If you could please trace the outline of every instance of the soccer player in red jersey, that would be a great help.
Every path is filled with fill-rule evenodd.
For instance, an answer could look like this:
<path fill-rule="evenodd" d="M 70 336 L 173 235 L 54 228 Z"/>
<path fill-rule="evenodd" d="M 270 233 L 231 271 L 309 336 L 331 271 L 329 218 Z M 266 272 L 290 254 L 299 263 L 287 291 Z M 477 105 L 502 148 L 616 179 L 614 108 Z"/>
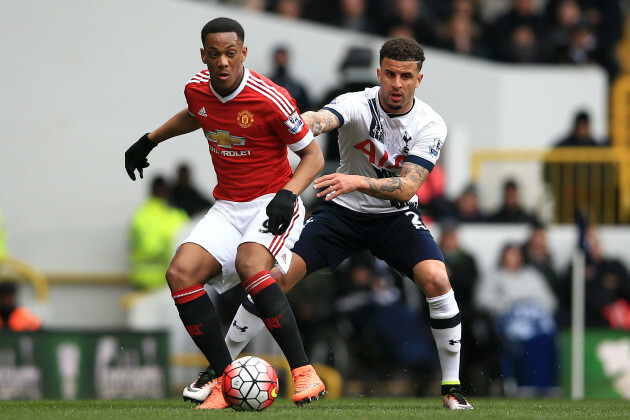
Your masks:
<path fill-rule="evenodd" d="M 193 340 L 207 358 L 219 378 L 199 386 L 207 386 L 210 394 L 198 408 L 217 409 L 227 407 L 221 391 L 221 374 L 232 361 L 222 335 L 217 313 L 204 288 L 206 281 L 222 293 L 241 282 L 261 313 L 266 326 L 283 351 L 291 367 L 296 391 L 292 399 L 298 406 L 325 395 L 325 387 L 307 359 L 293 314 L 284 294 L 269 272 L 275 262 L 286 273 L 292 258 L 290 249 L 298 238 L 303 226 L 304 206 L 299 196 L 321 171 L 324 163 L 322 153 L 289 94 L 268 79 L 244 67 L 247 51 L 244 41 L 244 30 L 238 22 L 228 18 L 217 18 L 207 23 L 202 30 L 201 60 L 208 67 L 191 78 L 184 89 L 188 106 L 155 130 L 144 135 L 125 152 L 125 167 L 131 179 L 136 180 L 135 170 L 142 177 L 144 168 L 149 166 L 147 156 L 152 149 L 163 141 L 201 128 L 208 143 L 211 159 L 217 175 L 217 184 L 213 192 L 216 202 L 178 249 L 166 273 L 166 278 L 181 319 Z M 287 147 L 301 158 L 294 174 L 287 158 Z"/>

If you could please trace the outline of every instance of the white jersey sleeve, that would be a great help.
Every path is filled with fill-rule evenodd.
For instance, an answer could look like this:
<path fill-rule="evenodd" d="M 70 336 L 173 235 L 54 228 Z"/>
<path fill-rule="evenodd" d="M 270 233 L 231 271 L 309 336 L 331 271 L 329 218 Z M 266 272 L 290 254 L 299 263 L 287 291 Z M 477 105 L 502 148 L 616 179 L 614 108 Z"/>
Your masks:
<path fill-rule="evenodd" d="M 430 170 L 431 170 L 439 158 L 441 150 L 447 135 L 447 128 L 444 120 L 438 119 L 419 130 L 417 134 L 409 146 L 409 153 L 407 161 L 418 164 Z"/>
<path fill-rule="evenodd" d="M 323 107 L 336 115 L 340 123 L 339 127 L 356 122 L 361 116 L 363 109 L 367 103 L 367 101 L 363 92 L 353 92 L 340 95 L 334 99 L 328 104 Z"/>

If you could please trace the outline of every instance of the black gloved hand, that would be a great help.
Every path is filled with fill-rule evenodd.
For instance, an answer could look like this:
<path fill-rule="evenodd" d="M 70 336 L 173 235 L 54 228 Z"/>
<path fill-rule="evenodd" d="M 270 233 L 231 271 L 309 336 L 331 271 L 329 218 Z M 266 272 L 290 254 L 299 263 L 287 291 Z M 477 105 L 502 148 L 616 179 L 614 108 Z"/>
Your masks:
<path fill-rule="evenodd" d="M 275 235 L 282 235 L 287 229 L 293 216 L 294 210 L 294 206 L 297 196 L 292 192 L 282 188 L 269 203 L 266 208 L 266 213 L 269 217 L 268 222 L 268 227 L 269 232 Z"/>
<path fill-rule="evenodd" d="M 138 170 L 141 179 L 143 177 L 143 169 L 149 166 L 149 163 L 147 157 L 151 151 L 157 144 L 148 139 L 148 133 L 146 133 L 125 152 L 125 168 L 131 180 L 136 181 L 135 170 Z"/>

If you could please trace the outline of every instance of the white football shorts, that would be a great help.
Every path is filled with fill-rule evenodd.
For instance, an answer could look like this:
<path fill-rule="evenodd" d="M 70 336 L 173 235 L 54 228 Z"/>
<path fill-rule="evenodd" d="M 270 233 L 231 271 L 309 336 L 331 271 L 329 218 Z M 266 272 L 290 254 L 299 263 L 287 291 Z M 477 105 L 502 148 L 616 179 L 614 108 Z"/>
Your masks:
<path fill-rule="evenodd" d="M 274 257 L 280 270 L 285 274 L 288 270 L 292 257 L 291 249 L 299 237 L 303 227 L 305 212 L 304 206 L 300 196 L 296 201 L 291 222 L 284 234 L 276 236 L 268 232 L 265 224 L 268 219 L 266 212 L 266 206 L 276 194 L 267 194 L 249 202 L 234 202 L 218 199 L 205 216 L 201 219 L 182 243 L 194 243 L 202 247 L 217 259 L 222 266 L 222 275 L 211 279 L 208 283 L 219 293 L 223 293 L 241 282 L 235 268 L 235 260 L 238 246 L 242 243 L 251 242 L 258 243 L 266 247 Z"/>

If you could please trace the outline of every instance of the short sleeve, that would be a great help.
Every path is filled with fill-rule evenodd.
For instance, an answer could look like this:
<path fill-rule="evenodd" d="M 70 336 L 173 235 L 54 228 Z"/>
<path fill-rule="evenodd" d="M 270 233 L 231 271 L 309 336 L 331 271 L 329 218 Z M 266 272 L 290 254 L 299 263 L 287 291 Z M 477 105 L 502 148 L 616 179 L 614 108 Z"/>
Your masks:
<path fill-rule="evenodd" d="M 314 138 L 312 133 L 307 124 L 304 122 L 293 98 L 284 96 L 280 96 L 271 108 L 272 112 L 270 118 L 270 123 L 276 133 L 289 148 L 295 152 L 300 150 L 307 146 Z"/>
<path fill-rule="evenodd" d="M 417 164 L 431 171 L 438 160 L 447 134 L 447 128 L 445 123 L 441 118 L 428 124 L 421 130 L 418 133 L 412 141 L 410 145 L 408 157 L 406 161 Z"/>
<path fill-rule="evenodd" d="M 352 93 L 341 94 L 323 108 L 333 113 L 340 121 L 339 127 L 353 122 L 359 119 L 360 111 L 362 108 L 360 99 L 365 97 L 362 92 L 350 92 Z"/>

